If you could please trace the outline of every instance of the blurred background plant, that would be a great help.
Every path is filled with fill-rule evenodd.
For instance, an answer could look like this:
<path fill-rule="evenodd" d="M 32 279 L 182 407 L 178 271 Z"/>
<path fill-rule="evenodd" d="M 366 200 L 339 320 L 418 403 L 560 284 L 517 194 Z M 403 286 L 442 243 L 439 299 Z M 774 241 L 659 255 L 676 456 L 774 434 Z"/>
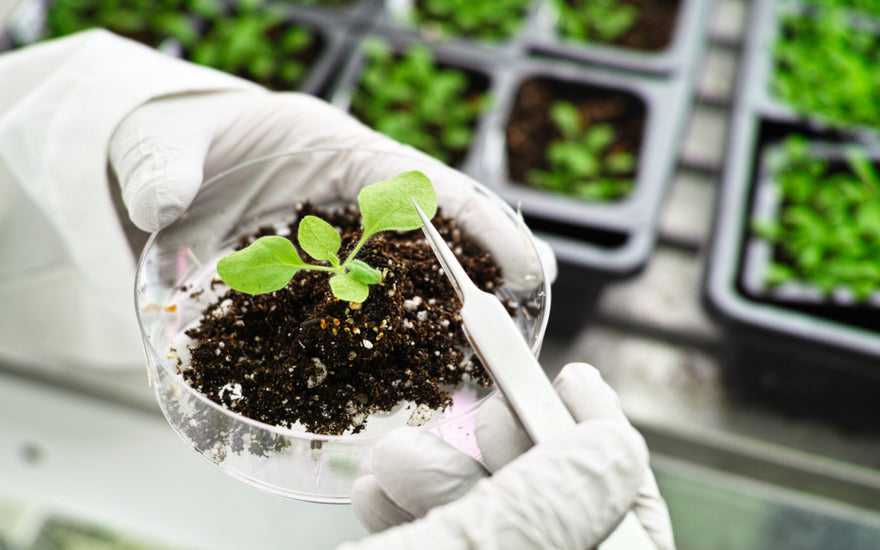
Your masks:
<path fill-rule="evenodd" d="M 379 38 L 364 42 L 365 65 L 351 100 L 352 113 L 371 127 L 393 138 L 417 148 L 453 166 L 462 160 L 473 138 L 477 121 L 489 104 L 489 94 L 474 86 L 468 73 L 458 69 L 439 66 L 430 47 L 420 44 L 410 46 L 400 53 L 394 52 L 388 43 Z"/>
<path fill-rule="evenodd" d="M 839 288 L 846 288 L 858 299 L 866 299 L 880 289 L 880 207 L 880 175 L 861 147 L 851 146 L 839 163 L 811 154 L 809 142 L 802 135 L 792 135 L 785 140 L 782 149 L 770 160 L 773 182 L 780 196 L 779 215 L 773 220 L 754 220 L 753 231 L 774 247 L 774 258 L 766 277 L 768 284 L 775 286 L 790 282 L 807 283 L 815 286 L 826 295 Z"/>
<path fill-rule="evenodd" d="M 42 38 L 46 39 L 63 36 L 91 28 L 101 27 L 156 48 L 167 40 L 173 39 L 185 46 L 190 46 L 198 40 L 197 19 L 218 17 L 225 10 L 221 0 L 65 0 L 48 3 L 45 26 Z"/>
<path fill-rule="evenodd" d="M 636 156 L 618 146 L 615 128 L 609 123 L 588 124 L 575 105 L 565 101 L 557 101 L 551 107 L 550 116 L 561 137 L 550 143 L 545 152 L 548 165 L 547 170 L 535 169 L 528 173 L 528 183 L 540 189 L 565 194 L 582 199 L 597 201 L 609 201 L 619 199 L 629 194 L 635 185 Z"/>
<path fill-rule="evenodd" d="M 249 79 L 275 90 L 297 90 L 307 75 L 311 62 L 319 53 L 321 46 L 317 32 L 308 26 L 289 19 L 283 5 L 268 3 L 262 0 L 246 0 L 237 2 L 231 10 L 217 14 L 206 25 L 205 32 L 193 46 L 185 49 L 184 55 L 188 60 Z"/>
<path fill-rule="evenodd" d="M 880 127 L 880 37 L 874 29 L 857 26 L 846 11 L 824 7 L 808 14 L 790 13 L 783 16 L 780 34 L 773 49 L 776 63 L 776 69 L 771 85 L 773 93 L 802 115 L 813 116 L 828 123 L 849 126 L 861 126 Z"/>
<path fill-rule="evenodd" d="M 558 14 L 557 29 L 564 38 L 582 42 L 611 42 L 620 37 L 634 26 L 638 19 L 639 13 L 637 6 L 617 0 L 555 0 L 555 6 Z"/>
<path fill-rule="evenodd" d="M 475 2 L 471 0 L 413 0 L 409 14 L 410 22 L 431 33 L 446 37 L 463 37 L 491 41 L 500 41 L 508 39 L 517 33 L 523 25 L 531 0 L 497 0 L 490 2 Z"/>

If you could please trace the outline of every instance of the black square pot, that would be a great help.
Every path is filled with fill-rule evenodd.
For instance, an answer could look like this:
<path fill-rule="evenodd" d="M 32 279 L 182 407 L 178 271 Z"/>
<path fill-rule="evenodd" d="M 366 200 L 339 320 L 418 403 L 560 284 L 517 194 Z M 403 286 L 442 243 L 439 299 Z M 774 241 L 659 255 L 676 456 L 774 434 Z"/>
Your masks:
<path fill-rule="evenodd" d="M 816 292 L 802 288 L 773 289 L 763 285 L 762 264 L 770 252 L 762 251 L 751 230 L 754 218 L 773 210 L 768 201 L 766 159 L 788 136 L 797 135 L 820 145 L 813 151 L 819 156 L 855 144 L 874 156 L 878 152 L 872 133 L 860 128 L 833 125 L 810 113 L 796 113 L 770 94 L 774 63 L 771 59 L 775 21 L 779 21 L 774 3 L 754 2 L 734 110 L 721 186 L 716 207 L 716 219 L 704 274 L 703 293 L 705 304 L 722 326 L 725 379 L 732 394 L 789 413 L 835 421 L 851 427 L 870 427 L 880 407 L 874 395 L 880 388 L 880 311 L 869 303 L 819 298 Z"/>
<path fill-rule="evenodd" d="M 338 75 L 329 95 L 332 103 L 345 110 L 352 112 L 352 101 L 358 90 L 361 77 L 367 63 L 367 47 L 370 41 L 379 41 L 388 46 L 394 55 L 401 55 L 413 47 L 427 45 L 418 36 L 405 32 L 389 32 L 381 36 L 371 33 L 363 36 L 354 47 L 354 51 Z M 473 93 L 486 94 L 491 98 L 490 102 L 498 101 L 495 95 L 497 87 L 492 69 L 491 57 L 480 52 L 464 51 L 456 46 L 431 44 L 430 49 L 435 64 L 438 68 L 459 71 L 464 74 Z M 474 137 L 468 147 L 454 155 L 457 159 L 449 164 L 462 171 L 473 175 L 473 166 L 478 163 L 480 135 L 484 132 L 485 114 L 475 120 L 472 128 Z M 492 109 L 490 104 L 485 110 Z"/>
<path fill-rule="evenodd" d="M 635 47 L 598 42 L 584 42 L 567 39 L 557 30 L 556 22 L 558 14 L 552 1 L 544 0 L 534 14 L 526 41 L 528 49 L 545 55 L 619 68 L 626 70 L 668 75 L 693 70 L 693 53 L 701 50 L 705 36 L 705 26 L 713 4 L 710 0 L 655 0 L 649 3 L 657 5 L 657 17 L 670 17 L 674 20 L 668 33 L 653 39 L 639 47 Z M 658 27 L 655 21 L 645 23 L 647 28 Z"/>

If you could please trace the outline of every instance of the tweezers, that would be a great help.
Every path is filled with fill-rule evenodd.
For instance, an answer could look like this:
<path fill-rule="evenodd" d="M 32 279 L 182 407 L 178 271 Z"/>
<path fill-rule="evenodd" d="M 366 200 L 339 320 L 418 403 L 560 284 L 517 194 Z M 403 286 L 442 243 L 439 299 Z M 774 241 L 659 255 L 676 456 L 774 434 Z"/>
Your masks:
<path fill-rule="evenodd" d="M 495 295 L 481 290 L 470 278 L 436 229 L 419 206 L 413 201 L 423 223 L 423 230 L 430 245 L 462 304 L 460 314 L 465 335 L 496 385 L 507 400 L 533 443 L 538 444 L 575 427 L 575 421 L 562 401 L 503 304 Z M 656 550 L 656 546 L 634 513 L 630 510 L 618 527 L 600 546 L 601 550 Z"/>

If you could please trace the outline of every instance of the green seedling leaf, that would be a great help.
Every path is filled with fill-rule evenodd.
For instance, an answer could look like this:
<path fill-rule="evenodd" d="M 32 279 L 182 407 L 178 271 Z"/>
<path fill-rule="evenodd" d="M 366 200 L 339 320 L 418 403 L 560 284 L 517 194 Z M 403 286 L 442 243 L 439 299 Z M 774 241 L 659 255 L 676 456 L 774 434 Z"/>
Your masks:
<path fill-rule="evenodd" d="M 338 255 L 341 244 L 341 236 L 334 227 L 317 216 L 308 215 L 301 220 L 298 231 L 298 241 L 303 250 L 313 258 L 320 261 L 328 261 L 335 266 L 339 264 Z"/>
<path fill-rule="evenodd" d="M 348 268 L 355 279 L 366 284 L 379 284 L 382 280 L 382 275 L 380 271 L 372 267 L 360 260 L 354 259 L 349 263 Z"/>
<path fill-rule="evenodd" d="M 259 239 L 244 249 L 235 252 L 221 259 L 217 266 L 218 273 L 223 281 L 234 290 L 250 294 L 259 294 L 271 292 L 283 288 L 299 269 L 307 266 L 299 256 L 294 246 L 288 239 L 278 236 L 267 236 Z"/>
<path fill-rule="evenodd" d="M 369 285 L 357 279 L 353 272 L 350 271 L 345 273 L 332 276 L 329 281 L 330 286 L 333 293 L 338 299 L 351 302 L 363 302 L 368 298 L 369 292 Z"/>
<path fill-rule="evenodd" d="M 422 226 L 421 219 L 412 204 L 414 199 L 430 219 L 435 215 L 437 208 L 436 194 L 430 181 L 424 173 L 417 171 L 410 171 L 398 175 L 393 178 L 372 184 L 362 189 L 358 196 L 358 201 L 363 219 L 365 236 L 369 236 L 381 231 L 394 230 L 404 231 L 417 229 Z"/>

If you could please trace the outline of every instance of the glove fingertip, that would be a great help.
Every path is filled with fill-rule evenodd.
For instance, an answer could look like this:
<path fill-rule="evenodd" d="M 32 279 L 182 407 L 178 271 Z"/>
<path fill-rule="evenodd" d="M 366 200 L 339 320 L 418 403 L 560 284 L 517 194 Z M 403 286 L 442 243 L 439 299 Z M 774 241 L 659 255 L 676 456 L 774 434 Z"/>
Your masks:
<path fill-rule="evenodd" d="M 355 515 L 364 527 L 372 533 L 382 531 L 396 525 L 410 521 L 415 517 L 400 508 L 386 496 L 375 477 L 371 474 L 357 479 L 352 489 L 351 501 Z"/>
<path fill-rule="evenodd" d="M 122 183 L 123 199 L 128 209 L 130 218 L 140 229 L 150 232 L 158 231 L 177 220 L 190 205 L 201 184 L 202 178 L 201 167 L 172 167 L 160 175 L 147 179 L 134 176 L 128 181 Z"/>

